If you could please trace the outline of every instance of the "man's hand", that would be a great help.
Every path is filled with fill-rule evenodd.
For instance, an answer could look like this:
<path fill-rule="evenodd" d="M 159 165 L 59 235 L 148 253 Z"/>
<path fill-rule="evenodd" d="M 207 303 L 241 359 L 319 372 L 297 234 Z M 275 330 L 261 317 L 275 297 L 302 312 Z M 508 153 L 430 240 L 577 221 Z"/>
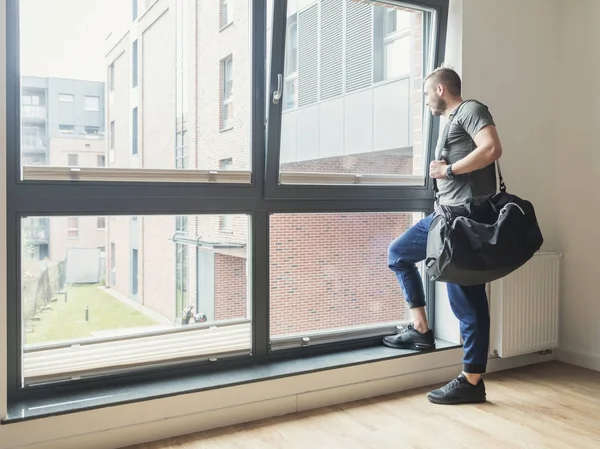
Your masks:
<path fill-rule="evenodd" d="M 445 179 L 447 176 L 447 163 L 442 160 L 435 160 L 430 163 L 429 174 L 430 177 L 436 179 Z"/>

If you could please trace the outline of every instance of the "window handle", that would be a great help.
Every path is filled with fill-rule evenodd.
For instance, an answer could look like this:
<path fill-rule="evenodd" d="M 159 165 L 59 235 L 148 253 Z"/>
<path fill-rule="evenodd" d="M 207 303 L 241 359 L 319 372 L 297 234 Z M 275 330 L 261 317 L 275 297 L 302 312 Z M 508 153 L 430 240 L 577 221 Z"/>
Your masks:
<path fill-rule="evenodd" d="M 277 88 L 278 89 L 273 92 L 273 102 L 274 104 L 278 104 L 282 96 L 282 87 L 283 89 L 282 82 L 282 74 L 278 74 L 277 79 L 278 85 L 277 83 Z"/>

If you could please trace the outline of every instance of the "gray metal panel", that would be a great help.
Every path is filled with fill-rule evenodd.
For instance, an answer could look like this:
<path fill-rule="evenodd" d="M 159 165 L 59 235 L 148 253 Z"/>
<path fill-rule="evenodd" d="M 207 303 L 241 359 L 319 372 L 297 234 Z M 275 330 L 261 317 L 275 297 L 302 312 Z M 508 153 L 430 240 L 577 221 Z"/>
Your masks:
<path fill-rule="evenodd" d="M 339 0 L 322 0 L 321 5 L 321 16 L 319 25 L 320 29 L 320 51 L 319 55 L 320 61 L 320 99 L 323 100 L 342 95 L 343 91 L 344 47 L 343 49 L 344 39 L 343 2 Z"/>
<path fill-rule="evenodd" d="M 138 244 L 139 238 L 139 217 L 133 217 L 133 216 L 129 218 L 129 250 L 128 254 L 130 255 L 129 260 L 129 271 L 130 275 L 129 284 L 129 291 L 131 295 L 132 299 L 137 300 L 137 294 L 133 294 L 133 284 L 134 282 L 133 277 L 134 267 L 133 254 L 133 250 L 137 250 L 139 246 Z M 140 262 L 138 259 L 138 273 L 139 271 Z M 140 257 L 138 251 L 138 258 Z M 139 290 L 139 284 L 138 286 L 138 292 Z"/>
<path fill-rule="evenodd" d="M 297 160 L 298 146 L 298 110 L 291 110 L 293 111 L 285 112 L 282 116 L 281 136 L 280 157 L 280 163 L 293 162 Z"/>
<path fill-rule="evenodd" d="M 45 90 L 48 88 L 48 79 L 46 78 L 27 76 L 21 76 L 21 88 L 33 88 Z"/>
<path fill-rule="evenodd" d="M 372 81 L 373 53 L 373 44 L 372 39 L 373 31 L 373 5 L 358 3 L 352 0 L 346 0 L 346 54 L 345 58 L 346 66 L 346 91 L 349 92 L 370 86 Z"/>
<path fill-rule="evenodd" d="M 410 132 L 409 128 L 410 118 L 410 82 L 408 78 L 379 86 L 374 88 L 374 151 L 402 148 L 410 146 Z"/>
<path fill-rule="evenodd" d="M 319 108 L 319 158 L 324 158 L 337 156 L 341 156 L 345 153 L 344 148 L 344 97 L 334 99 L 320 103 Z"/>
<path fill-rule="evenodd" d="M 315 159 L 319 158 L 319 105 L 314 105 L 312 106 L 303 108 L 298 111 L 298 144 L 297 161 L 301 161 Z"/>
<path fill-rule="evenodd" d="M 318 4 L 315 4 L 306 10 L 298 14 L 298 103 L 300 107 L 317 102 L 318 97 L 318 25 Z"/>
<path fill-rule="evenodd" d="M 373 151 L 373 135 L 374 131 L 373 112 L 373 88 L 345 96 L 345 125 L 344 129 L 345 133 L 345 154 L 352 154 L 363 153 Z"/>
<path fill-rule="evenodd" d="M 92 249 L 88 248 L 67 248 L 66 269 L 66 284 L 92 284 L 99 283 L 101 278 L 100 267 L 101 259 L 100 254 L 100 250 L 96 248 Z"/>

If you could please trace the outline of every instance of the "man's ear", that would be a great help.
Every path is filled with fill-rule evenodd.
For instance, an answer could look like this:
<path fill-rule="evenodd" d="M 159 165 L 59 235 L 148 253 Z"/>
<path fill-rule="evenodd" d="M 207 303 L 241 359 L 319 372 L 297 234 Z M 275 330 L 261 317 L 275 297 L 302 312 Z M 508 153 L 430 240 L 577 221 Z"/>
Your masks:
<path fill-rule="evenodd" d="M 443 95 L 444 91 L 444 86 L 442 84 L 438 84 L 436 87 L 436 92 L 439 97 L 441 97 Z"/>

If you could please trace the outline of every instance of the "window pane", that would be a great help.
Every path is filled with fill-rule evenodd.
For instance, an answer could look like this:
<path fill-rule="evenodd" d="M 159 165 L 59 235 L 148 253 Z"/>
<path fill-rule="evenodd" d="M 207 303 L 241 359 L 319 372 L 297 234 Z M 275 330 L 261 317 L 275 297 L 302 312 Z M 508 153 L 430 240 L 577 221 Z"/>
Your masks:
<path fill-rule="evenodd" d="M 99 111 L 100 109 L 100 98 L 96 96 L 85 96 L 85 109 L 88 111 Z"/>
<path fill-rule="evenodd" d="M 270 220 L 270 313 L 271 337 L 317 334 L 336 329 L 359 329 L 364 326 L 383 325 L 394 326 L 409 319 L 407 304 L 403 298 L 403 294 L 393 272 L 388 268 L 387 251 L 389 244 L 422 217 L 422 213 L 397 212 L 393 213 L 350 213 L 274 214 Z"/>
<path fill-rule="evenodd" d="M 424 185 L 426 154 L 423 138 L 429 118 L 424 121 L 422 88 L 424 72 L 430 68 L 430 62 L 423 59 L 430 53 L 424 46 L 424 21 L 434 16 L 428 12 L 369 2 L 357 2 L 341 0 L 318 0 L 299 7 L 296 2 L 288 2 L 288 22 L 286 43 L 282 127 L 280 146 L 280 182 L 318 184 L 389 183 L 403 185 Z"/>
<path fill-rule="evenodd" d="M 27 382 L 84 374 L 94 375 L 121 366 L 135 367 L 143 363 L 155 363 L 184 358 L 220 357 L 250 353 L 250 302 L 248 272 L 249 250 L 248 246 L 249 220 L 246 215 L 229 215 L 230 229 L 226 235 L 219 230 L 220 215 L 193 216 L 29 217 L 22 219 L 22 318 L 25 331 L 24 350 L 24 375 Z M 84 343 L 76 350 L 71 348 L 75 342 Z"/>
<path fill-rule="evenodd" d="M 23 179 L 71 179 L 63 153 L 67 133 L 70 153 L 77 147 L 82 171 L 77 173 L 78 182 L 103 175 L 97 164 L 98 156 L 105 155 L 105 170 L 149 170 L 149 182 L 152 176 L 174 182 L 208 182 L 203 176 L 191 177 L 168 173 L 177 169 L 218 170 L 218 160 L 233 157 L 232 172 L 224 182 L 250 183 L 251 157 L 251 28 L 252 1 L 217 1 L 197 2 L 189 0 L 162 0 L 137 2 L 137 20 L 132 21 L 132 3 L 128 1 L 113 1 L 108 8 L 105 0 L 80 0 L 73 2 L 50 0 L 35 2 L 20 0 L 20 65 L 22 96 L 22 140 L 21 161 L 24 166 L 35 165 L 34 170 L 23 169 Z M 83 140 L 93 136 L 100 141 L 89 161 Z M 73 33 L 63 33 L 74 26 L 81 31 L 74 40 Z M 219 16 L 233 26 L 219 28 Z M 222 182 L 222 177 L 211 175 L 210 182 Z M 131 138 L 137 117 L 137 139 Z M 182 134 L 186 134 L 185 143 L 179 144 Z M 65 166 L 65 171 L 53 169 Z"/>

